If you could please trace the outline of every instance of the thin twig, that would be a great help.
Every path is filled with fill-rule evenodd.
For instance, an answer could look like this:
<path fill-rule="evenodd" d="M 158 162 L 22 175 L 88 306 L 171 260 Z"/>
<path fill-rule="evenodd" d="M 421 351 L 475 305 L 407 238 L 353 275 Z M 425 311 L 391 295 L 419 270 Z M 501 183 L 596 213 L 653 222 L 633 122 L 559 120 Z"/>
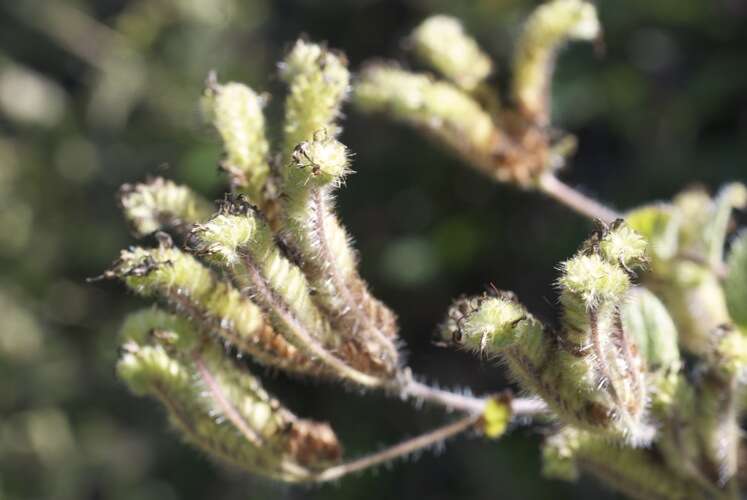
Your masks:
<path fill-rule="evenodd" d="M 537 184 L 540 190 L 560 203 L 589 218 L 599 220 L 607 224 L 612 222 L 617 219 L 622 218 L 621 214 L 611 209 L 592 199 L 561 181 L 551 173 L 540 176 Z"/>
<path fill-rule="evenodd" d="M 382 464 L 431 446 L 466 431 L 474 426 L 481 418 L 480 414 L 471 413 L 470 415 L 427 433 L 405 441 L 375 453 L 327 469 L 311 478 L 314 482 L 326 482 L 338 479 L 346 475 Z"/>
<path fill-rule="evenodd" d="M 456 393 L 432 387 L 410 378 L 403 386 L 401 390 L 403 397 L 410 398 L 438 405 L 443 407 L 450 411 L 460 411 L 472 414 L 482 414 L 488 398 L 480 398 Z M 516 398 L 511 401 L 511 411 L 514 416 L 530 416 L 547 413 L 548 409 L 547 405 L 539 399 L 525 398 Z"/>

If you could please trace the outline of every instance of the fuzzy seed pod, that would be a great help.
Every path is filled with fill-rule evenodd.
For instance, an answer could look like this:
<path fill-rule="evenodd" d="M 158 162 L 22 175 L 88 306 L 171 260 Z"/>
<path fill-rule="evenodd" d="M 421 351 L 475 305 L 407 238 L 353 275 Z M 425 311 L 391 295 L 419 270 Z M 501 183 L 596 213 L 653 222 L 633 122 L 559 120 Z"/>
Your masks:
<path fill-rule="evenodd" d="M 640 267 L 645 261 L 645 239 L 617 220 L 610 228 L 590 239 L 579 254 L 561 265 L 563 273 L 558 282 L 561 289 L 560 302 L 563 307 L 561 345 L 565 347 L 560 354 L 561 373 L 577 374 L 577 393 L 594 412 L 588 414 L 592 418 L 582 424 L 587 426 L 607 420 L 609 428 L 635 442 L 650 439 L 651 429 L 644 423 L 646 394 L 644 366 L 634 339 L 625 329 L 621 315 L 621 308 L 631 286 L 629 274 L 631 268 Z"/>
<path fill-rule="evenodd" d="M 494 136 L 494 127 L 491 117 L 481 109 L 478 103 L 453 85 L 445 82 L 435 81 L 427 75 L 411 73 L 393 65 L 375 64 L 365 68 L 355 89 L 355 98 L 357 105 L 365 111 L 380 111 L 388 113 L 394 118 L 411 124 L 435 136 L 440 140 L 446 140 L 449 145 L 467 154 L 470 150 L 479 151 L 488 151 L 493 149 L 498 138 Z"/>
<path fill-rule="evenodd" d="M 558 50 L 567 40 L 592 40 L 600 35 L 601 29 L 594 4 L 581 0 L 553 0 L 542 5 L 535 10 L 526 22 L 522 33 L 518 41 L 513 60 L 513 96 L 522 114 L 532 123 L 545 127 L 550 121 L 550 107 L 549 103 L 552 74 Z"/>
<path fill-rule="evenodd" d="M 316 469 L 322 469 L 339 460 L 341 450 L 329 425 L 299 419 L 264 391 L 259 381 L 246 371 L 238 368 L 213 345 L 198 346 L 199 335 L 180 319 L 157 310 L 147 310 L 130 319 L 123 330 L 125 341 L 117 368 L 118 374 L 136 394 L 153 396 L 163 403 L 173 424 L 182 432 L 187 441 L 202 449 L 215 458 L 262 475 L 291 482 L 309 480 Z"/>
<path fill-rule="evenodd" d="M 344 339 L 348 358 L 357 357 L 356 366 L 370 365 L 364 371 L 394 374 L 400 361 L 395 342 L 397 326 L 393 313 L 371 295 L 357 270 L 357 258 L 347 233 L 335 215 L 332 190 L 341 183 L 348 170 L 348 155 L 346 147 L 334 139 L 317 134 L 314 140 L 300 144 L 293 153 L 293 164 L 286 176 L 285 191 L 285 204 L 287 240 L 299 257 L 300 264 L 315 292 L 314 301 L 330 320 L 332 328 Z"/>
<path fill-rule="evenodd" d="M 143 183 L 133 184 L 124 184 L 119 190 L 119 201 L 124 214 L 132 229 L 133 234 L 139 238 L 163 230 L 171 230 L 180 234 L 187 234 L 192 225 L 210 217 L 214 210 L 211 204 L 187 187 L 178 185 L 171 181 L 157 177 Z"/>
<path fill-rule="evenodd" d="M 479 47 L 475 40 L 465 33 L 461 24 L 456 18 L 443 15 L 437 15 L 429 18 L 422 22 L 411 34 L 409 40 L 416 55 L 448 79 L 452 81 L 467 92 L 473 92 L 492 72 L 492 61 Z"/>
<path fill-rule="evenodd" d="M 211 271 L 189 255 L 166 244 L 162 244 L 158 249 L 133 248 L 122 252 L 119 259 L 107 273 L 108 277 L 121 279 L 127 286 L 139 295 L 156 298 L 176 313 L 183 315 L 206 335 L 215 335 L 223 342 L 233 346 L 241 353 L 249 355 L 259 363 L 295 373 L 328 376 L 321 366 L 283 338 L 266 322 L 261 310 L 231 285 L 215 277 Z"/>
<path fill-rule="evenodd" d="M 304 353 L 323 364 L 344 380 L 350 380 L 363 385 L 378 385 L 382 380 L 365 374 L 367 366 L 352 366 L 359 358 L 345 358 L 348 352 L 343 339 L 333 331 L 327 319 L 313 302 L 309 284 L 301 269 L 285 257 L 277 247 L 269 226 L 249 206 L 239 202 L 227 203 L 220 213 L 204 224 L 196 226 L 192 234 L 191 243 L 196 253 L 227 269 L 233 278 L 252 299 L 258 303 L 269 317 L 274 328 Z"/>
<path fill-rule="evenodd" d="M 284 164 L 288 164 L 291 154 L 299 143 L 312 140 L 315 134 L 324 131 L 331 137 L 336 137 L 341 129 L 335 120 L 339 117 L 342 102 L 349 90 L 350 76 L 344 56 L 329 50 L 320 45 L 298 40 L 280 65 L 280 76 L 288 84 L 289 93 L 286 99 L 284 138 Z"/>
<path fill-rule="evenodd" d="M 264 100 L 250 88 L 240 83 L 219 84 L 215 79 L 215 75 L 211 75 L 202 100 L 202 108 L 207 120 L 211 122 L 220 135 L 224 146 L 225 158 L 220 165 L 231 177 L 231 184 L 247 195 L 256 204 L 262 206 L 265 201 L 265 189 L 270 171 L 268 160 L 269 146 L 265 134 L 265 121 L 263 112 Z"/>

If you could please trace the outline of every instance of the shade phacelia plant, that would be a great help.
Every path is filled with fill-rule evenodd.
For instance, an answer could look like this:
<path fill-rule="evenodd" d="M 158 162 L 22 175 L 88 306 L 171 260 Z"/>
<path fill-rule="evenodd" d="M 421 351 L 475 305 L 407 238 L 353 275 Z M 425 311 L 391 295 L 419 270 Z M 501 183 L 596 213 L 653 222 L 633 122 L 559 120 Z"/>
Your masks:
<path fill-rule="evenodd" d="M 747 344 L 747 232 L 743 231 L 729 241 L 731 211 L 747 204 L 747 189 L 741 184 L 727 185 L 713 198 L 699 189 L 686 191 L 670 202 L 655 203 L 618 214 L 563 184 L 556 175 L 574 149 L 575 139 L 551 125 L 550 84 L 558 50 L 569 40 L 594 40 L 601 34 L 594 5 L 580 0 L 554 0 L 538 7 L 525 23 L 514 52 L 510 96 L 504 100 L 488 79 L 494 64 L 453 18 L 439 15 L 426 20 L 409 36 L 407 48 L 441 77 L 382 62 L 368 64 L 353 82 L 342 54 L 300 39 L 278 66 L 288 89 L 282 138 L 273 150 L 265 133 L 264 98 L 245 85 L 209 78 L 202 101 L 204 114 L 222 140 L 225 152 L 222 162 L 231 190 L 215 207 L 188 188 L 160 178 L 121 188 L 120 203 L 136 237 L 155 235 L 157 246 L 125 249 L 105 276 L 120 279 L 132 292 L 156 301 L 158 306 L 131 314 L 124 323 L 118 373 L 134 393 L 156 397 L 186 440 L 218 459 L 259 475 L 290 482 L 324 482 L 385 462 L 467 431 L 495 439 L 513 422 L 542 426 L 549 432 L 543 448 L 544 474 L 569 481 L 587 473 L 631 497 L 675 499 L 738 498 L 745 471 L 739 465 Z M 533 316 L 511 292 L 497 291 L 456 299 L 438 330 L 439 341 L 503 363 L 523 394 L 476 397 L 434 388 L 420 381 L 403 362 L 395 314 L 376 298 L 358 272 L 358 256 L 334 209 L 334 194 L 351 171 L 349 150 L 338 141 L 340 108 L 350 94 L 357 110 L 382 113 L 416 128 L 494 180 L 543 192 L 595 221 L 596 229 L 573 256 L 559 265 L 559 325 L 547 325 Z M 262 387 L 261 376 L 268 370 L 343 384 L 361 393 L 379 391 L 396 398 L 439 406 L 462 416 L 433 431 L 360 458 L 346 459 L 331 426 L 296 416 Z"/>

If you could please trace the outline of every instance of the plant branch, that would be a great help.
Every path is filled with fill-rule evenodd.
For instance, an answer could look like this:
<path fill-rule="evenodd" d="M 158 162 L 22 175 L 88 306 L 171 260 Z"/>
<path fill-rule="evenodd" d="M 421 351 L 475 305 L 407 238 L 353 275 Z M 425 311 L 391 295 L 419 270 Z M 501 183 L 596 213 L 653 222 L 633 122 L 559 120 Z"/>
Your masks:
<path fill-rule="evenodd" d="M 400 389 L 403 399 L 414 399 L 443 407 L 450 411 L 460 411 L 472 414 L 482 414 L 488 398 L 482 398 L 456 393 L 426 385 L 409 377 L 402 385 Z M 538 399 L 526 398 L 516 398 L 511 401 L 511 411 L 514 416 L 532 416 L 548 412 L 548 407 L 544 402 Z"/>
<path fill-rule="evenodd" d="M 552 174 L 548 173 L 539 177 L 537 185 L 541 191 L 562 204 L 570 208 L 580 214 L 592 219 L 600 220 L 607 225 L 617 219 L 622 218 L 621 214 L 588 197 L 577 190 L 564 183 Z"/>
<path fill-rule="evenodd" d="M 434 430 L 372 454 L 326 469 L 310 479 L 315 482 L 327 482 L 336 480 L 344 476 L 391 461 L 441 442 L 468 430 L 480 420 L 482 414 L 472 413 L 467 416 Z"/>

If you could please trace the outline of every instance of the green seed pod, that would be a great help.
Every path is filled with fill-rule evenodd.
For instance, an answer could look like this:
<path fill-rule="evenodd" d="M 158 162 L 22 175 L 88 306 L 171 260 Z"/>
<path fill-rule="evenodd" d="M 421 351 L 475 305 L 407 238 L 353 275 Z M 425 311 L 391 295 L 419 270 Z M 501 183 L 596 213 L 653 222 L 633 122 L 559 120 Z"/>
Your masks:
<path fill-rule="evenodd" d="M 731 250 L 727 262 L 728 271 L 724 285 L 729 313 L 732 319 L 741 330 L 744 335 L 747 335 L 747 231 L 743 231 L 732 243 Z"/>
<path fill-rule="evenodd" d="M 213 345 L 196 348 L 193 344 L 198 335 L 180 319 L 156 310 L 148 310 L 128 322 L 124 331 L 126 340 L 117 369 L 119 375 L 136 394 L 153 396 L 163 403 L 173 424 L 180 429 L 187 440 L 215 458 L 241 467 L 251 472 L 291 482 L 309 480 L 315 471 L 323 469 L 340 458 L 340 449 L 333 431 L 325 424 L 298 419 L 265 392 L 259 381 L 246 371 L 238 368 Z"/>
<path fill-rule="evenodd" d="M 658 499 L 673 500 L 691 500 L 713 498 L 697 484 L 690 483 L 662 466 L 658 457 L 650 449 L 632 448 L 613 443 L 595 434 L 570 427 L 566 427 L 545 441 L 543 448 L 543 474 L 548 477 L 570 481 L 575 481 L 581 473 L 588 473 L 629 497 L 644 500 Z"/>
<path fill-rule="evenodd" d="M 465 33 L 461 24 L 456 18 L 438 14 L 427 19 L 418 26 L 408 38 L 416 55 L 421 59 L 467 92 L 473 92 L 492 72 L 492 61 L 479 47 L 475 40 Z"/>
<path fill-rule="evenodd" d="M 365 386 L 379 385 L 383 380 L 365 373 L 369 366 L 365 359 L 361 360 L 356 351 L 346 348 L 344 340 L 332 330 L 329 322 L 312 300 L 310 286 L 301 269 L 284 256 L 278 248 L 269 226 L 248 206 L 239 202 L 227 203 L 220 213 L 204 224 L 197 225 L 192 233 L 191 244 L 196 252 L 228 270 L 235 281 L 259 304 L 269 317 L 274 328 L 294 345 L 307 355 L 321 363 L 343 380 L 349 380 Z"/>
<path fill-rule="evenodd" d="M 263 112 L 264 100 L 250 88 L 240 83 L 219 84 L 213 76 L 209 81 L 202 100 L 202 107 L 205 115 L 221 136 L 224 147 L 225 157 L 221 164 L 222 168 L 230 175 L 232 184 L 246 194 L 255 204 L 263 206 L 266 196 L 265 189 L 270 171 L 268 160 L 269 146 L 265 134 L 265 121 Z"/>
<path fill-rule="evenodd" d="M 318 338 L 334 349 L 337 341 L 324 317 L 312 302 L 310 288 L 302 271 L 282 254 L 275 244 L 274 236 L 266 223 L 248 206 L 232 205 L 205 223 L 197 226 L 193 231 L 191 243 L 196 253 L 219 265 L 227 267 L 241 287 L 250 287 L 255 299 L 273 318 L 273 323 L 290 338 L 280 312 L 276 312 L 275 301 L 282 298 L 285 307 Z M 271 287 L 267 293 L 262 292 L 265 285 Z"/>
<path fill-rule="evenodd" d="M 139 238 L 163 230 L 172 230 L 181 234 L 186 234 L 193 224 L 207 219 L 214 211 L 212 205 L 189 188 L 185 186 L 178 185 L 171 181 L 158 177 L 142 183 L 124 185 L 120 188 L 119 200 L 126 219 L 129 223 L 135 236 Z"/>
<path fill-rule="evenodd" d="M 497 296 L 488 295 L 460 298 L 451 306 L 441 334 L 444 339 L 449 339 L 464 348 L 484 356 L 493 356 L 504 355 L 513 373 L 527 389 L 542 394 L 541 382 L 537 376 L 538 365 L 547 357 L 552 336 L 545 333 L 544 325 L 529 314 L 510 292 L 498 292 Z"/>
<path fill-rule="evenodd" d="M 122 252 L 119 259 L 105 276 L 120 279 L 131 289 L 139 295 L 155 298 L 167 305 L 171 310 L 186 317 L 206 335 L 215 335 L 224 342 L 236 347 L 240 353 L 247 354 L 260 363 L 295 373 L 324 375 L 324 369 L 283 338 L 267 323 L 261 310 L 231 285 L 215 277 L 213 273 L 191 256 L 166 244 L 154 249 L 134 248 Z"/>
<path fill-rule="evenodd" d="M 341 127 L 334 121 L 339 117 L 341 105 L 349 90 L 350 77 L 345 58 L 341 54 L 333 52 L 319 45 L 302 40 L 298 40 L 280 66 L 280 76 L 288 84 L 289 94 L 286 100 L 284 138 L 284 164 L 288 165 L 292 153 L 298 144 L 312 140 L 316 133 L 323 131 L 330 137 L 337 137 Z"/>
<path fill-rule="evenodd" d="M 646 384 L 643 365 L 635 339 L 625 329 L 621 315 L 621 307 L 627 297 L 631 284 L 628 269 L 642 265 L 645 261 L 645 244 L 639 235 L 620 222 L 616 222 L 611 228 L 587 241 L 582 252 L 561 265 L 562 274 L 558 281 L 561 288 L 560 302 L 563 308 L 561 342 L 564 349 L 558 353 L 559 376 L 565 372 L 576 375 L 576 392 L 591 410 L 589 422 L 574 424 L 583 426 L 606 425 L 612 433 L 619 433 L 634 442 L 645 441 L 651 438 L 651 430 L 645 423 Z"/>
<path fill-rule="evenodd" d="M 345 340 L 346 357 L 358 357 L 357 366 L 363 366 L 367 358 L 370 365 L 364 371 L 393 375 L 399 364 L 399 356 L 394 341 L 396 337 L 396 319 L 390 310 L 372 296 L 357 270 L 357 258 L 347 233 L 335 215 L 332 191 L 342 180 L 348 170 L 348 155 L 346 147 L 334 139 L 318 134 L 314 140 L 300 144 L 294 152 L 292 170 L 286 175 L 285 202 L 287 240 L 299 257 L 300 264 L 315 293 L 313 300 L 330 320 L 332 328 Z"/>
<path fill-rule="evenodd" d="M 354 97 L 357 105 L 365 111 L 373 111 L 386 112 L 393 117 L 422 129 L 467 155 L 471 151 L 479 152 L 492 150 L 496 140 L 492 119 L 473 99 L 451 84 L 434 80 L 426 75 L 407 72 L 393 65 L 375 64 L 364 69 L 354 91 Z"/>
<path fill-rule="evenodd" d="M 549 95 L 553 70 L 558 49 L 568 40 L 593 40 L 600 35 L 601 29 L 594 4 L 582 0 L 553 0 L 538 7 L 527 20 L 522 33 L 518 41 L 513 60 L 513 95 L 520 110 L 531 122 L 545 127 L 550 121 Z"/>

